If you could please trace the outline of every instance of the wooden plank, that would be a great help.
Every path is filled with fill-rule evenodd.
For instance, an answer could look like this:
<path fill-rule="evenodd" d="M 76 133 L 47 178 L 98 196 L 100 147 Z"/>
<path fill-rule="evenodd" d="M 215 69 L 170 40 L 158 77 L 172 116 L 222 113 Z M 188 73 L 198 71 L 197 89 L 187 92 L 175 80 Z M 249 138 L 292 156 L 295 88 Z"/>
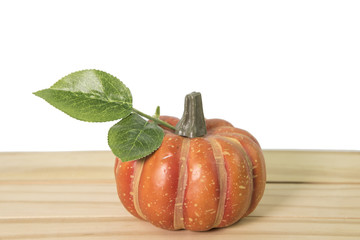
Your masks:
<path fill-rule="evenodd" d="M 143 221 L 130 217 L 118 217 L 116 218 L 53 218 L 31 219 L 16 219 L 10 222 L 5 222 L 0 219 L 0 238 L 3 239 L 145 239 L 222 239 L 329 239 L 357 239 L 360 235 L 360 219 L 326 219 L 270 217 L 249 217 L 228 228 L 205 232 L 175 231 L 169 231 L 157 228 Z"/>
<path fill-rule="evenodd" d="M 56 152 L 34 153 L 0 153 L 0 182 L 17 181 L 19 182 L 24 181 L 89 181 L 93 182 L 97 180 L 106 181 L 113 181 L 113 171 L 114 157 L 112 153 L 107 151 L 94 151 L 92 152 Z M 344 183 L 360 183 L 360 176 L 358 173 L 360 169 L 360 152 L 309 151 L 277 151 L 265 150 L 264 153 L 266 161 L 268 180 L 270 182 L 279 182 Z"/>
<path fill-rule="evenodd" d="M 0 219 L 17 217 L 20 218 L 52 217 L 68 217 L 87 216 L 91 217 L 106 216 L 114 217 L 119 216 L 131 216 L 122 206 L 117 196 L 115 184 L 55 184 L 19 185 L 15 184 L 13 185 L 0 185 Z M 268 184 L 265 193 L 258 207 L 251 216 L 281 217 L 313 217 L 332 218 L 336 219 L 341 218 L 360 218 L 360 184 Z"/>
<path fill-rule="evenodd" d="M 254 216 L 290 217 L 305 218 L 303 217 L 324 218 L 332 218 L 336 219 L 341 218 L 360 218 L 360 184 L 270 184 L 268 183 L 263 197 L 257 209 L 251 214 Z"/>
<path fill-rule="evenodd" d="M 360 152 L 353 152 L 349 151 L 345 152 L 337 151 L 286 151 L 268 150 L 264 152 L 266 162 L 268 175 L 267 180 L 273 182 L 282 182 L 325 183 L 360 183 Z"/>
<path fill-rule="evenodd" d="M 115 157 L 110 151 L 85 151 L 83 152 L 28 152 L 0 153 L 0 181 L 7 181 L 11 180 L 16 181 L 42 181 L 46 184 L 46 181 L 79 181 L 88 180 L 92 181 L 97 180 L 114 180 L 113 168 Z"/>
<path fill-rule="evenodd" d="M 51 216 L 57 217 L 74 216 L 107 216 L 126 215 L 130 216 L 122 206 L 116 192 L 116 188 L 115 184 L 90 184 L 33 184 L 29 185 L 23 184 L 8 184 L 0 185 L 0 219 L 6 217 L 15 217 L 19 218 Z"/>
<path fill-rule="evenodd" d="M 231 227 L 203 233 L 184 231 L 170 232 L 155 227 L 130 215 L 122 206 L 117 196 L 113 173 L 114 157 L 111 152 L 72 152 L 50 153 L 0 153 L 0 239 L 100 239 L 104 240 L 117 239 L 182 239 L 186 238 L 195 239 L 274 239 L 360 239 L 360 178 L 358 174 L 360 167 L 360 152 L 302 151 L 265 151 L 268 177 L 268 182 L 265 194 L 258 208 L 248 217 Z"/>

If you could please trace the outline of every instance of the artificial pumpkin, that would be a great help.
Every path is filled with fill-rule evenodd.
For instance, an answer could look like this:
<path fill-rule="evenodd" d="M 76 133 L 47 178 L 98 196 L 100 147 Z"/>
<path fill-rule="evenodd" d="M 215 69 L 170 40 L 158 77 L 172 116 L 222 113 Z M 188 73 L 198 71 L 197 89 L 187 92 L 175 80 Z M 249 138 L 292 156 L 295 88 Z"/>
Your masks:
<path fill-rule="evenodd" d="M 185 111 L 181 120 L 174 117 L 163 116 L 159 118 L 176 127 L 176 131 L 164 128 L 165 134 L 162 144 L 159 149 L 149 156 L 135 161 L 123 162 L 116 157 L 115 172 L 118 195 L 122 203 L 131 214 L 141 219 L 148 221 L 158 227 L 170 230 L 187 229 L 195 231 L 204 231 L 214 228 L 222 228 L 233 224 L 253 211 L 262 197 L 265 188 L 266 176 L 264 158 L 258 142 L 251 134 L 244 130 L 232 126 L 229 122 L 219 119 L 204 119 L 200 93 L 191 93 L 185 99 Z"/>

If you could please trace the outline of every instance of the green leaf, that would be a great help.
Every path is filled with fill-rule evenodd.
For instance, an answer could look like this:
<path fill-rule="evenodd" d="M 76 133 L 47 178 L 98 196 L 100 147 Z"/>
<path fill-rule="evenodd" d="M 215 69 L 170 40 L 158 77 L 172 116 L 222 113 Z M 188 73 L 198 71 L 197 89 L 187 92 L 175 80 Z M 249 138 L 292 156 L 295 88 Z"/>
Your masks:
<path fill-rule="evenodd" d="M 159 148 L 162 142 L 164 135 L 164 131 L 157 124 L 153 122 L 149 122 L 145 120 L 136 113 L 133 113 L 128 116 L 120 121 L 118 123 L 111 127 L 108 133 L 108 143 L 113 153 L 118 157 L 124 162 L 139 159 L 144 157 L 150 154 Z"/>
<path fill-rule="evenodd" d="M 97 70 L 84 70 L 69 74 L 57 82 L 48 89 L 41 90 L 33 94 L 42 98 L 55 107 L 76 119 L 91 122 L 102 122 L 116 120 L 128 116 L 132 110 L 132 97 L 129 89 L 117 78 L 105 72 Z"/>

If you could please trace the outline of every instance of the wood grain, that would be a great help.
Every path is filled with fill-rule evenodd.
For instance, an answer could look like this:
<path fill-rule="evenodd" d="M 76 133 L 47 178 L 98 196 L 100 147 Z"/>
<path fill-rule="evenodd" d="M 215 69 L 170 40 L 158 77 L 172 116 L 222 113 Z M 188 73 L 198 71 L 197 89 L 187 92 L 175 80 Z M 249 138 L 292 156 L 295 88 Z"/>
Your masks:
<path fill-rule="evenodd" d="M 99 180 L 113 182 L 113 174 L 114 156 L 111 152 L 105 151 L 91 151 L 89 152 L 58 152 L 4 153 L 0 153 L 0 183 L 5 181 L 14 180 L 19 182 L 24 181 L 35 181 L 39 180 L 56 181 L 77 181 L 88 180 L 93 182 Z M 267 168 L 267 182 L 274 182 L 339 183 L 360 183 L 360 175 L 357 173 L 360 168 L 360 152 L 312 151 L 285 151 L 265 150 L 264 152 Z"/>
<path fill-rule="evenodd" d="M 360 183 L 360 176 L 359 172 L 360 166 L 360 152 L 345 151 L 347 152 L 332 151 L 269 151 L 269 150 L 264 152 L 267 165 L 268 181 L 275 182 L 326 183 Z"/>
<path fill-rule="evenodd" d="M 146 222 L 137 219 L 130 215 L 119 202 L 113 177 L 114 156 L 108 152 L 11 153 L 0 153 L 0 239 L 118 239 L 188 239 L 347 239 L 360 239 L 360 156 L 360 152 L 290 151 L 265 151 L 268 176 L 268 182 L 264 196 L 256 210 L 248 217 L 228 228 L 199 233 L 188 231 L 168 231 L 157 228 Z"/>
<path fill-rule="evenodd" d="M 51 181 L 64 181 L 68 182 L 75 181 L 82 181 L 86 180 L 91 182 L 95 182 L 99 180 L 113 181 L 113 168 L 115 157 L 111 152 L 94 151 L 92 152 L 58 152 L 50 153 L 43 152 L 19 153 L 0 153 L 0 182 L 12 180 L 19 182 L 24 181 L 40 181 L 44 183 Z"/>
<path fill-rule="evenodd" d="M 73 217 L 82 216 L 107 216 L 114 217 L 120 214 L 123 216 L 130 216 L 119 202 L 116 192 L 116 186 L 113 184 L 37 184 L 27 185 L 7 184 L 5 185 L 0 185 L 0 219 L 15 217 L 29 217 L 34 218 L 38 216 L 47 217 L 55 216 L 60 217 L 64 217 L 69 216 Z M 273 184 L 269 183 L 261 203 L 251 216 L 282 217 L 295 217 L 352 218 L 356 218 L 360 216 L 360 185 L 356 184 L 349 185 L 345 184 Z"/>
<path fill-rule="evenodd" d="M 14 221 L 1 224 L 3 239 L 66 239 L 70 238 L 75 239 L 88 239 L 88 237 L 96 237 L 100 239 L 141 239 L 165 239 L 169 238 L 174 239 L 236 239 L 293 239 L 297 236 L 297 239 L 356 239 L 360 234 L 360 230 L 358 227 L 360 223 L 359 219 L 344 219 L 338 220 L 328 219 L 286 218 L 250 217 L 246 218 L 231 227 L 204 232 L 174 231 L 169 231 L 157 228 L 145 222 L 132 217 L 118 217 L 116 218 L 76 218 L 22 219 L 22 221 Z"/>

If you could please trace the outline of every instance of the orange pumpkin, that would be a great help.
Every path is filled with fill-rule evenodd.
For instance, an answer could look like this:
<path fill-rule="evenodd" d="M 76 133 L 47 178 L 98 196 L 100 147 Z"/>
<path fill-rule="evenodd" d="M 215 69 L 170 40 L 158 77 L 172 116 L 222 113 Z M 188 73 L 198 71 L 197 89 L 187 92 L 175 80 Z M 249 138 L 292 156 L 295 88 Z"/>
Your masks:
<path fill-rule="evenodd" d="M 231 225 L 252 212 L 260 201 L 265 188 L 266 176 L 264 158 L 258 142 L 251 134 L 244 130 L 232 126 L 229 122 L 219 119 L 201 120 L 202 108 L 200 101 L 200 107 L 189 103 L 185 103 L 185 108 L 192 108 L 190 115 L 200 115 L 195 122 L 204 122 L 206 127 L 204 131 L 205 135 L 200 137 L 196 136 L 189 137 L 181 136 L 168 128 L 164 128 L 165 134 L 162 144 L 159 149 L 149 156 L 139 160 L 127 162 L 122 162 L 116 157 L 115 172 L 118 195 L 122 203 L 131 214 L 141 219 L 148 221 L 156 226 L 170 230 L 187 229 L 197 231 L 204 231 L 214 228 L 219 228 Z M 173 117 L 163 116 L 159 118 L 174 126 L 178 125 L 179 119 Z M 190 116 L 190 121 L 194 122 L 194 116 Z"/>

